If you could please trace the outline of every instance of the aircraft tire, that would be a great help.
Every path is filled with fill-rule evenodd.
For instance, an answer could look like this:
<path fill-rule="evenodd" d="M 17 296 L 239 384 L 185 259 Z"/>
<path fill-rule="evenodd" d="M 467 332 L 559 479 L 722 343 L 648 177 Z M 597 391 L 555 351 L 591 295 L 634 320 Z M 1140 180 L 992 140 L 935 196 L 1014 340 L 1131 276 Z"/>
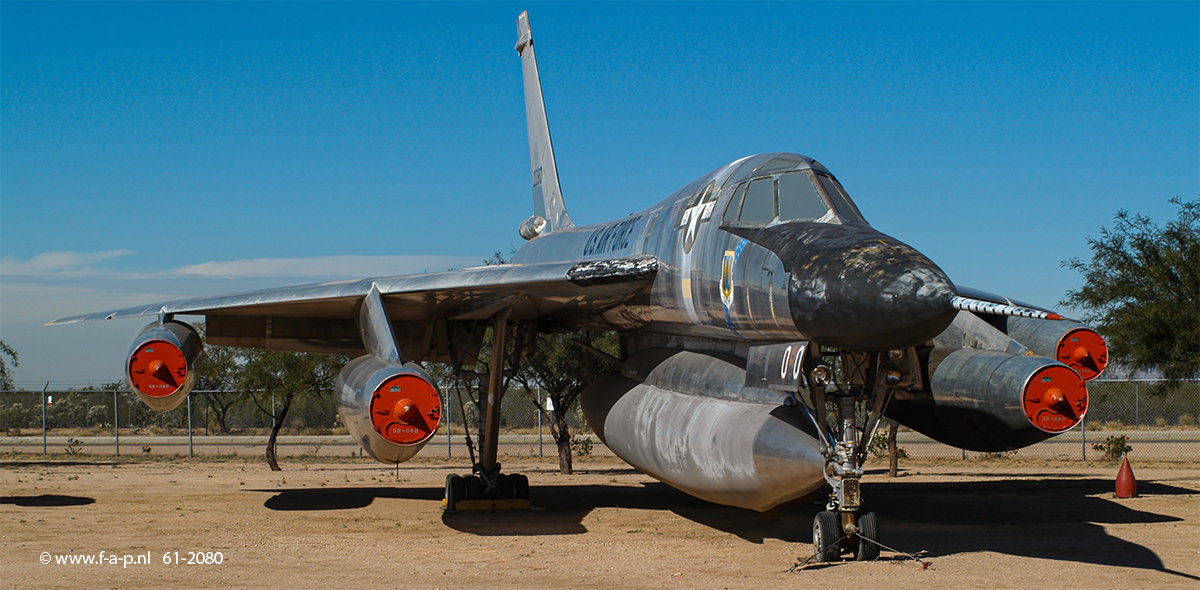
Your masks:
<path fill-rule="evenodd" d="M 527 476 L 523 474 L 514 474 L 511 476 L 513 491 L 513 495 L 514 499 L 524 500 L 529 501 L 529 484 Z"/>
<path fill-rule="evenodd" d="M 463 499 L 470 500 L 478 500 L 483 499 L 483 487 L 482 482 L 478 476 L 472 475 L 463 477 L 464 485 L 464 492 Z"/>
<path fill-rule="evenodd" d="M 496 499 L 505 500 L 513 499 L 513 476 L 508 474 L 497 474 L 497 485 L 495 495 Z"/>
<path fill-rule="evenodd" d="M 819 562 L 830 562 L 837 561 L 840 557 L 840 547 L 841 529 L 839 525 L 839 518 L 836 513 L 829 511 L 821 511 L 814 517 L 813 526 L 813 543 L 815 560 Z"/>
<path fill-rule="evenodd" d="M 458 501 L 463 499 L 464 493 L 464 482 L 462 477 L 456 474 L 447 475 L 445 487 L 446 510 L 455 511 Z"/>
<path fill-rule="evenodd" d="M 878 524 L 875 512 L 866 512 L 859 515 L 858 519 L 859 535 L 860 535 L 855 546 L 855 557 L 857 561 L 871 561 L 877 559 L 880 555 L 880 546 L 876 543 L 879 541 Z M 865 537 L 866 541 L 861 537 Z"/>

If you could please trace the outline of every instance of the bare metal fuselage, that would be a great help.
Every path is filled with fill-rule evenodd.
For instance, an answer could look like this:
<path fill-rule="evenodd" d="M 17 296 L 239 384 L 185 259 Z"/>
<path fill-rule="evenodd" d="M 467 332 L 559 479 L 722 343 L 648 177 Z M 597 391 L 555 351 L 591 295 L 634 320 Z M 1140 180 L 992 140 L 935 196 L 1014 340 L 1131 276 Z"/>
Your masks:
<path fill-rule="evenodd" d="M 767 249 L 719 228 L 722 215 L 738 183 L 752 175 L 754 168 L 771 158 L 767 155 L 744 158 L 717 169 L 644 210 L 610 222 L 561 230 L 529 241 L 516 252 L 513 263 L 596 260 L 652 254 L 659 262 L 658 272 L 650 288 L 619 307 L 589 319 L 597 328 L 645 331 L 734 342 L 795 340 L 804 338 L 794 324 L 788 307 L 787 274 L 780 259 Z M 732 253 L 732 265 L 726 272 L 732 281 L 733 295 L 722 301 L 722 272 L 727 253 Z M 710 183 L 714 184 L 715 201 L 698 203 L 698 195 Z M 810 161 L 793 156 L 807 165 Z"/>

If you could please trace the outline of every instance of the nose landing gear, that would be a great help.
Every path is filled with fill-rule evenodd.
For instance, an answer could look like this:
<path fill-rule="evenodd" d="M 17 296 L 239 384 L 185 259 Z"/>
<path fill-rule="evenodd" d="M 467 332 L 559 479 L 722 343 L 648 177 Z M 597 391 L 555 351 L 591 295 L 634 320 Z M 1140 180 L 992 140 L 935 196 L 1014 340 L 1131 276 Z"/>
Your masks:
<path fill-rule="evenodd" d="M 860 485 L 867 448 L 894 388 L 913 382 L 915 372 L 907 370 L 910 357 L 915 358 L 915 350 L 879 354 L 844 352 L 839 355 L 842 387 L 826 391 L 834 383 L 834 372 L 814 354 L 816 366 L 808 372 L 807 383 L 825 458 L 824 476 L 832 491 L 825 510 L 818 513 L 813 520 L 813 561 L 824 562 L 840 561 L 847 553 L 859 561 L 877 560 L 881 549 L 878 520 L 876 513 L 863 510 Z M 831 425 L 827 417 L 827 401 L 836 408 L 836 418 Z"/>

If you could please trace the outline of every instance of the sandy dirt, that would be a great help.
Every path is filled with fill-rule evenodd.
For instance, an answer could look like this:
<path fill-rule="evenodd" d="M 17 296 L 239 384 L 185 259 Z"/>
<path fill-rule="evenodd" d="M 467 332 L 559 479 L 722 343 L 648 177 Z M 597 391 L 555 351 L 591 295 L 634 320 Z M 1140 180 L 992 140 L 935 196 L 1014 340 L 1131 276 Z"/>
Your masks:
<path fill-rule="evenodd" d="M 358 462 L 286 463 L 284 472 L 271 473 L 262 462 L 151 461 L 118 463 L 94 458 L 41 462 L 10 456 L 0 472 L 1 585 L 12 588 L 360 588 L 861 588 L 1200 588 L 1200 466 L 1136 466 L 1142 497 L 1123 501 L 1112 497 L 1115 468 L 973 462 L 910 467 L 902 478 L 890 479 L 875 470 L 864 480 L 864 495 L 881 517 L 882 542 L 894 548 L 922 554 L 929 568 L 887 550 L 878 562 L 829 564 L 790 569 L 808 554 L 813 503 L 793 503 L 768 516 L 698 501 L 610 459 L 584 462 L 578 475 L 558 476 L 549 460 L 512 459 L 504 469 L 529 474 L 535 510 L 445 514 L 440 506 L 445 475 L 461 471 L 461 465 L 428 461 L 401 465 L 399 469 Z M 98 555 L 149 555 L 149 564 L 59 565 L 59 555 Z M 221 564 L 187 564 L 190 552 L 221 553 Z"/>

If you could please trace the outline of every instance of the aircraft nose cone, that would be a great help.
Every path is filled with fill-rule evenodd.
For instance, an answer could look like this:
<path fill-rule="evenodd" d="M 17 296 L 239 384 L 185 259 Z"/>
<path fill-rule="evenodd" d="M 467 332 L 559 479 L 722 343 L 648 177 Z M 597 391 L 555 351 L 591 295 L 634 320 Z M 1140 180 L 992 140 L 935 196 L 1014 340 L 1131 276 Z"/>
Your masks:
<path fill-rule="evenodd" d="M 868 227 L 833 226 L 805 240 L 807 246 L 794 249 L 789 286 L 789 301 L 793 320 L 801 333 L 821 345 L 859 350 L 887 350 L 907 348 L 928 341 L 947 327 L 956 313 L 950 303 L 956 289 L 945 273 L 926 257 L 911 247 Z"/>

